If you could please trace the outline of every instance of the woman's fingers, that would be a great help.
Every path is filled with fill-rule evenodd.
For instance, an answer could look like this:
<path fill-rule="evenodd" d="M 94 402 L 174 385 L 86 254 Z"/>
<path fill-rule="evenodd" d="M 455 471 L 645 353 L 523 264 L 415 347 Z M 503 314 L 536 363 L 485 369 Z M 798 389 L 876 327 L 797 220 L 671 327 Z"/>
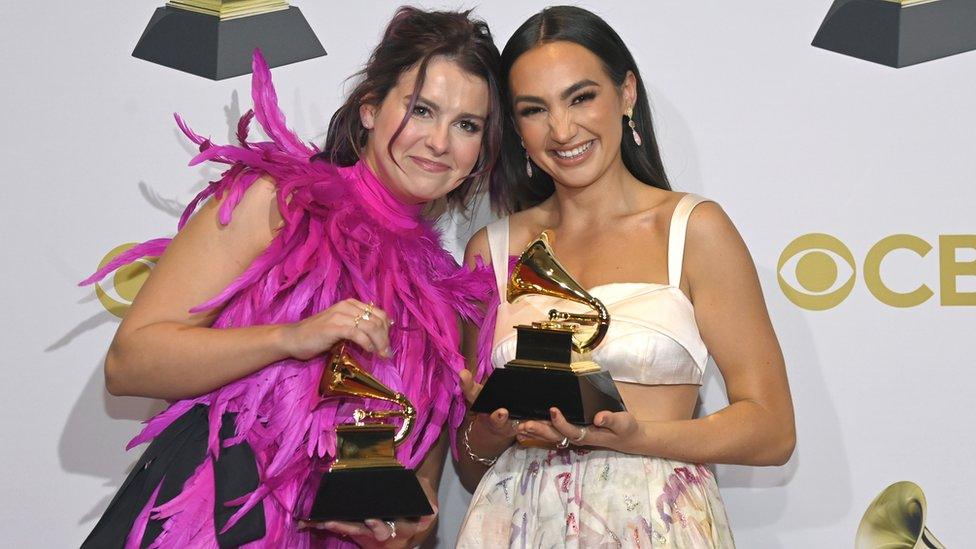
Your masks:
<path fill-rule="evenodd" d="M 345 330 L 341 337 L 352 340 L 365 350 L 376 353 L 386 358 L 391 357 L 389 338 L 389 319 L 385 312 L 354 299 L 348 299 L 337 304 L 335 318 L 337 322 L 351 327 L 353 331 Z M 361 336 L 351 335 L 359 331 Z"/>
<path fill-rule="evenodd" d="M 506 437 L 510 437 L 516 435 L 516 431 L 517 421 L 511 419 L 508 411 L 504 408 L 499 408 L 488 416 L 489 425 L 492 430 L 499 435 Z"/>
<path fill-rule="evenodd" d="M 558 408 L 552 407 L 550 411 L 551 424 L 560 435 L 566 437 L 571 440 L 575 440 L 580 436 L 581 428 L 568 422 L 561 412 Z"/>
<path fill-rule="evenodd" d="M 377 319 L 379 324 L 389 327 L 390 325 L 390 320 L 388 314 L 382 309 L 374 305 L 367 304 L 353 298 L 349 298 L 341 302 L 351 307 L 349 311 L 353 316 L 357 316 L 369 311 L 370 320 Z"/>
<path fill-rule="evenodd" d="M 355 325 L 354 321 L 345 315 L 337 314 L 336 320 L 339 326 L 334 330 L 339 339 L 345 339 L 353 342 L 368 352 L 376 352 L 378 348 L 367 332 Z"/>
<path fill-rule="evenodd" d="M 385 358 L 389 358 L 391 356 L 389 343 L 388 326 L 385 322 L 372 316 L 369 320 L 360 320 L 358 327 L 369 339 L 373 347 L 373 351 Z"/>
<path fill-rule="evenodd" d="M 372 531 L 364 524 L 360 522 L 332 521 L 317 523 L 308 523 L 308 527 L 325 530 L 347 536 L 354 537 L 372 535 Z"/>
<path fill-rule="evenodd" d="M 377 541 L 383 542 L 391 538 L 394 533 L 389 524 L 379 519 L 366 519 L 365 522 L 366 526 L 371 530 L 374 538 Z M 394 532 L 396 536 L 406 535 L 406 532 L 401 531 L 398 524 L 394 522 L 398 531 Z"/>
<path fill-rule="evenodd" d="M 540 440 L 547 442 L 554 443 L 560 442 L 565 435 L 556 430 L 550 422 L 537 420 L 522 421 L 517 428 L 517 434 L 525 438 Z"/>

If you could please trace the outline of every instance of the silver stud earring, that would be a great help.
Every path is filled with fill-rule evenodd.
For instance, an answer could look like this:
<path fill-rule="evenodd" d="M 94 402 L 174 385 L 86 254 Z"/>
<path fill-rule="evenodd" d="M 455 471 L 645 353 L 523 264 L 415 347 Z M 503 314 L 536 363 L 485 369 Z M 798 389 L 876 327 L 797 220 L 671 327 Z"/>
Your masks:
<path fill-rule="evenodd" d="M 526 173 L 529 178 L 533 177 L 532 163 L 527 150 L 525 150 L 526 166 Z M 524 150 L 525 148 L 524 141 L 522 141 L 521 144 Z"/>
<path fill-rule="evenodd" d="M 633 108 L 629 108 L 626 114 L 627 122 L 628 127 L 632 130 L 632 137 L 637 146 L 642 146 L 642 140 L 636 128 L 636 125 L 633 119 Z"/>

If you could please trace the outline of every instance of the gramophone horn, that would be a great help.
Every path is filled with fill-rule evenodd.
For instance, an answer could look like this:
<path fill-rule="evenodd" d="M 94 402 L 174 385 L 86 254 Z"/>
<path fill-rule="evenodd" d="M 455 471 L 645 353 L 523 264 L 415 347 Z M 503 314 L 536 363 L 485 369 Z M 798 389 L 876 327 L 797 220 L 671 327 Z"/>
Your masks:
<path fill-rule="evenodd" d="M 925 526 L 927 509 L 926 500 L 922 489 L 913 482 L 901 481 L 891 485 L 881 492 L 868 507 L 861 520 L 855 537 L 855 549 L 946 549 Z"/>
<path fill-rule="evenodd" d="M 562 312 L 554 309 L 549 312 L 550 321 L 566 321 L 595 327 L 594 332 L 582 342 L 573 341 L 576 352 L 584 353 L 592 350 L 600 343 L 607 333 L 610 317 L 605 305 L 586 291 L 576 281 L 556 259 L 550 244 L 547 232 L 543 232 L 522 254 L 516 264 L 508 282 L 506 299 L 510 303 L 526 295 L 543 295 L 572 301 L 583 304 L 595 310 L 597 314 L 579 314 Z"/>
<path fill-rule="evenodd" d="M 416 410 L 405 395 L 394 391 L 363 369 L 345 350 L 344 344 L 340 344 L 332 352 L 327 371 L 323 376 L 320 386 L 320 394 L 326 395 L 330 393 L 382 400 L 394 403 L 400 406 L 402 410 L 356 410 L 355 418 L 358 424 L 365 419 L 381 419 L 391 417 L 403 417 L 403 423 L 394 438 L 394 444 L 399 444 L 410 434 L 416 414 Z"/>

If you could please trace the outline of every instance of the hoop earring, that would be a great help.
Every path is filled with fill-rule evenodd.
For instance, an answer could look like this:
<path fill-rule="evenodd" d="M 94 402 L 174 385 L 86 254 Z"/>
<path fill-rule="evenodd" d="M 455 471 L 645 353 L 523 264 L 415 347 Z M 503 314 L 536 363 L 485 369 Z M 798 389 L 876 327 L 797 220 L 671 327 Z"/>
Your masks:
<path fill-rule="evenodd" d="M 642 140 L 636 128 L 636 125 L 633 119 L 633 109 L 634 108 L 630 107 L 625 115 L 627 119 L 627 124 L 630 129 L 632 133 L 632 137 L 634 141 L 638 147 L 642 146 Z"/>
<path fill-rule="evenodd" d="M 524 141 L 521 141 L 521 144 L 525 153 L 526 165 L 525 163 L 526 169 L 526 173 L 529 178 L 533 178 L 533 172 L 531 160 L 528 153 L 525 149 Z"/>

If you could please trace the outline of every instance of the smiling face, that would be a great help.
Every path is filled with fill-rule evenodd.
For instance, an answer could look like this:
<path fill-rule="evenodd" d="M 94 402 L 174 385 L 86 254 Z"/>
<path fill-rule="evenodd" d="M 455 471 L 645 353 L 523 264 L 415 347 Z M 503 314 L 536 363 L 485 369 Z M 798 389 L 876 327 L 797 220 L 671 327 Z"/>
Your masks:
<path fill-rule="evenodd" d="M 571 187 L 584 187 L 597 180 L 616 164 L 622 165 L 620 149 L 623 132 L 622 117 L 634 103 L 636 96 L 636 79 L 629 72 L 622 85 L 615 84 L 606 72 L 599 58 L 585 47 L 571 42 L 557 41 L 535 47 L 518 58 L 512 67 L 509 78 L 515 124 L 530 158 L 559 184 Z"/>
<path fill-rule="evenodd" d="M 389 145 L 408 110 L 418 74 L 418 67 L 414 67 L 401 74 L 396 84 L 379 104 L 365 103 L 360 108 L 360 118 L 369 135 L 362 156 L 369 167 L 400 201 L 411 204 L 428 202 L 442 197 L 461 184 L 473 169 L 481 151 L 489 104 L 489 91 L 486 81 L 465 71 L 448 58 L 434 57 L 428 64 L 424 83 L 406 124 L 389 149 Z"/>

